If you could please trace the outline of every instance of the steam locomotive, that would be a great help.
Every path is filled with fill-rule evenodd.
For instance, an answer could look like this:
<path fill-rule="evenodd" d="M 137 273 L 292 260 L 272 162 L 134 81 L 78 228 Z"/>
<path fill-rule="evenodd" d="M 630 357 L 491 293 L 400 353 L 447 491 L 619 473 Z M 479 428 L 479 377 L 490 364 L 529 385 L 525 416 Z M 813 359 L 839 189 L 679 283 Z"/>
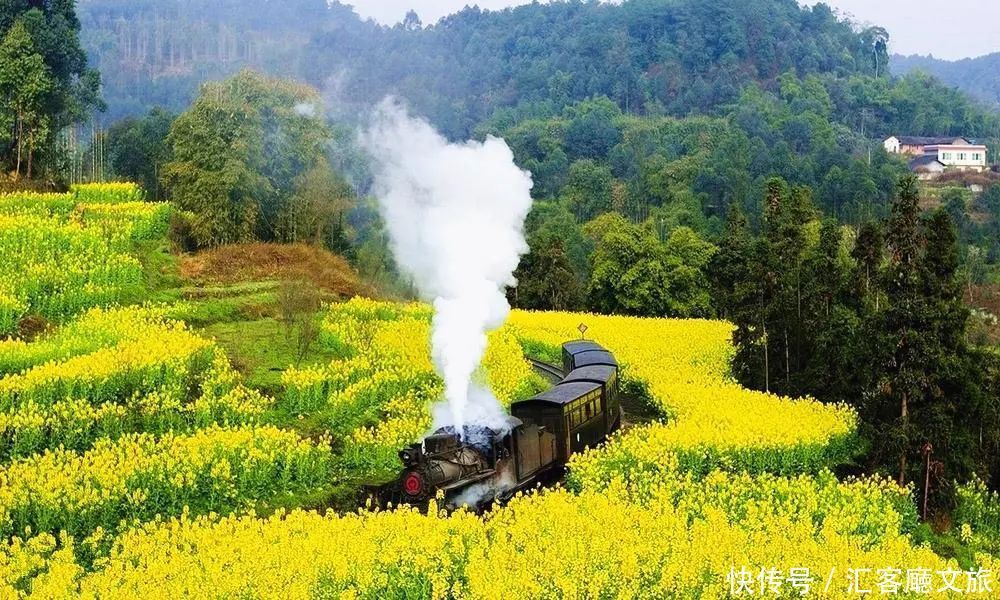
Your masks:
<path fill-rule="evenodd" d="M 440 429 L 423 441 L 403 449 L 399 455 L 404 467 L 397 480 L 382 490 L 382 501 L 422 506 L 441 492 L 444 496 L 444 507 L 452 509 L 462 506 L 478 509 L 495 502 L 503 503 L 519 491 L 555 480 L 562 476 L 566 463 L 573 454 L 600 443 L 621 425 L 618 363 L 610 352 L 592 341 L 573 341 L 562 345 L 563 379 L 552 388 L 533 397 L 511 404 L 511 414 L 502 428 L 469 427 L 461 437 L 451 428 Z"/>

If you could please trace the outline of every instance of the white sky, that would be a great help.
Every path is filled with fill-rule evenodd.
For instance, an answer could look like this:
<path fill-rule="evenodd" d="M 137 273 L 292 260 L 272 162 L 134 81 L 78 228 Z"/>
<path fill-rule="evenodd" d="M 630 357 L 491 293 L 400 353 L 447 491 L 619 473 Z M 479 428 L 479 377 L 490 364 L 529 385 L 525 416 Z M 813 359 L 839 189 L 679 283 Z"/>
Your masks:
<path fill-rule="evenodd" d="M 954 59 L 980 55 L 1000 51 L 1000 39 L 995 32 L 1000 19 L 1000 0 L 859 0 L 827 0 L 828 4 L 855 17 L 857 21 L 882 25 L 888 29 L 892 38 L 891 51 L 906 54 L 932 54 L 938 58 Z M 436 22 L 441 17 L 459 10 L 468 4 L 478 5 L 485 10 L 530 3 L 530 0 L 341 0 L 354 6 L 359 14 L 387 24 L 398 23 L 410 8 L 415 9 L 425 24 Z M 815 4 L 815 0 L 802 0 L 804 4 Z"/>
<path fill-rule="evenodd" d="M 997 24 L 1000 20 L 1000 2 L 993 0 L 827 0 L 826 3 L 843 12 L 853 14 L 856 21 L 873 23 L 884 26 L 891 34 L 890 52 L 905 54 L 932 54 L 936 57 L 952 60 L 983 55 L 1000 51 L 1000 37 L 996 36 Z M 803 4 L 815 4 L 815 0 L 811 0 Z"/>

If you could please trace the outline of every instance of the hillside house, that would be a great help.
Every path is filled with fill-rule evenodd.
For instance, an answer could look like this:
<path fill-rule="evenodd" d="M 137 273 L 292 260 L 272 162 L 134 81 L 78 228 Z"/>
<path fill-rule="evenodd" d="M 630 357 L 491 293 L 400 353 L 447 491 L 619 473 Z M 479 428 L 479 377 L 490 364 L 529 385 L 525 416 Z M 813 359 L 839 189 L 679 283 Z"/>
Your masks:
<path fill-rule="evenodd" d="M 949 169 L 980 172 L 987 170 L 987 147 L 964 137 L 936 137 L 892 136 L 883 141 L 887 152 L 915 157 L 910 162 L 910 169 L 918 173 L 931 176 Z"/>

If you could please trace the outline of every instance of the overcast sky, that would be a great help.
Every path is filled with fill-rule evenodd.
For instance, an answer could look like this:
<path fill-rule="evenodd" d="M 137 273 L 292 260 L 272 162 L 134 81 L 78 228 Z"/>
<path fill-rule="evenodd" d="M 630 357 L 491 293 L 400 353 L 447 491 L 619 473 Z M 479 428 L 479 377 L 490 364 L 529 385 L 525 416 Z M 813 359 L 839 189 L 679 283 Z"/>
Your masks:
<path fill-rule="evenodd" d="M 858 0 L 826 0 L 829 5 L 855 16 L 856 20 L 886 26 L 892 37 L 892 51 L 904 54 L 932 54 L 940 58 L 954 59 L 981 55 L 1000 51 L 1000 39 L 994 32 L 1000 17 L 1000 2 L 995 0 Z M 354 5 L 359 14 L 389 24 L 399 22 L 410 7 L 415 9 L 425 23 L 431 23 L 470 4 L 476 4 L 485 9 L 494 9 L 529 3 L 531 0 L 341 0 Z M 805 0 L 806 4 L 814 4 L 816 0 Z"/>

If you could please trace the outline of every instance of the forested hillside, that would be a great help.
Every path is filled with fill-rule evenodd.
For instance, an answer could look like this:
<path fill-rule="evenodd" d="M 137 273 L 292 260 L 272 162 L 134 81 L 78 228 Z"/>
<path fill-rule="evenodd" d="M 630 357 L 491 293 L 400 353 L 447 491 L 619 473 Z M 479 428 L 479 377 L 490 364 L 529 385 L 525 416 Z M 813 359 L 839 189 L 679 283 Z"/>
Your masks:
<path fill-rule="evenodd" d="M 627 114 L 657 115 L 724 114 L 751 83 L 774 91 L 781 74 L 819 75 L 832 100 L 837 120 L 862 134 L 902 130 L 919 133 L 991 136 L 995 127 L 966 98 L 930 81 L 916 80 L 907 85 L 887 80 L 886 32 L 879 28 L 862 29 L 838 19 L 825 4 L 803 9 L 793 0 L 722 0 L 708 4 L 691 0 L 630 0 L 619 6 L 577 0 L 491 12 L 470 8 L 425 27 L 415 15 L 392 29 L 361 20 L 349 7 L 320 0 L 221 2 L 205 5 L 183 0 L 127 2 L 119 0 L 80 0 L 83 41 L 95 66 L 104 73 L 104 92 L 113 116 L 143 113 L 155 104 L 181 110 L 191 99 L 198 83 L 248 66 L 305 79 L 320 87 L 333 87 L 354 102 L 367 103 L 391 92 L 401 95 L 453 138 L 467 135 L 499 108 L 516 108 L 519 115 L 554 115 L 567 104 L 596 96 L 608 96 Z"/>
<path fill-rule="evenodd" d="M 708 4 L 694 0 L 631 0 L 618 4 L 572 1 L 528 5 L 497 12 L 469 8 L 433 24 L 423 24 L 414 12 L 394 28 L 362 20 L 345 4 L 301 0 L 280 9 L 264 0 L 199 7 L 183 1 L 129 4 L 105 0 L 83 0 L 84 40 L 106 75 L 104 90 L 112 115 L 142 114 L 155 104 L 182 111 L 194 98 L 198 81 L 247 66 L 306 81 L 324 94 L 327 115 L 351 124 L 364 119 L 385 95 L 397 95 L 451 139 L 502 136 L 513 149 L 517 163 L 532 173 L 537 206 L 529 223 L 532 251 L 522 268 L 518 304 L 537 307 L 605 306 L 589 294 L 598 257 L 613 257 L 614 251 L 595 252 L 608 228 L 585 225 L 608 212 L 623 216 L 637 247 L 655 262 L 663 252 L 685 268 L 701 270 L 705 257 L 668 244 L 678 227 L 686 227 L 700 244 L 720 239 L 729 210 L 739 208 L 759 227 L 766 180 L 777 175 L 793 186 L 804 186 L 822 213 L 853 225 L 885 216 L 905 162 L 884 154 L 880 139 L 891 134 L 969 136 L 987 141 L 1000 140 L 1000 115 L 923 73 L 897 78 L 888 72 L 887 31 L 842 21 L 824 4 L 803 8 L 794 0 L 722 0 Z M 108 153 L 115 174 L 145 181 L 149 189 L 158 189 L 171 154 L 163 139 L 170 117 L 158 112 L 139 122 L 126 122 L 110 132 Z M 383 273 L 393 268 L 369 203 L 357 202 L 349 220 L 364 272 Z M 371 192 L 368 170 L 345 129 L 334 133 L 333 163 L 360 197 Z M 634 313 L 706 314 L 698 278 L 685 278 L 672 303 L 644 302 Z M 962 243 L 981 245 L 986 268 L 1000 259 L 979 234 L 1000 223 L 1000 216 L 981 209 Z M 560 264 L 566 277 L 555 292 L 549 272 Z M 152 158 L 136 168 L 128 163 L 136 151 Z"/>
<path fill-rule="evenodd" d="M 946 84 L 960 89 L 990 106 L 1000 107 L 1000 52 L 983 56 L 952 61 L 938 59 L 931 56 L 913 55 L 909 56 L 895 55 L 891 57 L 890 67 L 893 73 L 903 75 L 916 71 L 923 71 L 932 75 Z"/>
<path fill-rule="evenodd" d="M 347 87 L 374 99 L 391 90 L 402 94 L 454 136 L 461 136 L 499 108 L 529 105 L 534 112 L 558 112 L 564 104 L 600 95 L 609 97 L 627 113 L 684 115 L 709 112 L 738 99 L 742 88 L 753 82 L 773 82 L 781 73 L 847 75 L 874 71 L 873 54 L 847 24 L 839 22 L 826 7 L 804 12 L 793 0 L 698 2 L 687 1 L 635 0 L 619 6 L 596 3 L 570 2 L 526 6 L 498 13 L 467 9 L 428 28 L 410 27 L 380 28 L 373 25 L 339 28 L 316 37 L 308 50 L 315 58 L 306 73 L 313 81 L 339 69 L 347 72 Z M 351 68 L 360 62 L 369 66 L 363 71 Z M 350 47 L 351 52 L 331 51 Z"/>
<path fill-rule="evenodd" d="M 245 66 L 254 66 L 271 72 L 294 73 L 299 70 L 298 62 L 303 56 L 301 50 L 311 34 L 339 13 L 328 9 L 324 0 L 290 0 L 279 2 L 264 0 L 223 0 L 207 3 L 188 0 L 78 0 L 78 12 L 82 27 L 82 39 L 93 66 L 102 72 L 104 96 L 110 106 L 104 120 L 111 123 L 125 116 L 146 113 L 153 105 L 180 111 L 191 102 L 201 83 L 231 74 Z"/>

